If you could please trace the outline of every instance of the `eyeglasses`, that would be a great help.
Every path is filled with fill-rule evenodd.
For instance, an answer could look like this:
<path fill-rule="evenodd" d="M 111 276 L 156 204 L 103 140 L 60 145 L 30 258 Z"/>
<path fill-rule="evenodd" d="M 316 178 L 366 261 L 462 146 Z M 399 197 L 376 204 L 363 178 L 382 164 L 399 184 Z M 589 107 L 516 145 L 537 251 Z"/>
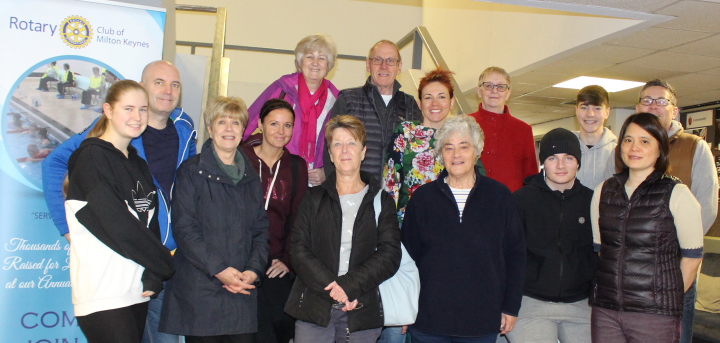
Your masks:
<path fill-rule="evenodd" d="M 653 102 L 658 106 L 666 106 L 670 104 L 674 104 L 671 100 L 664 98 L 659 98 L 655 99 L 650 97 L 639 98 L 639 103 L 646 106 L 650 106 Z"/>
<path fill-rule="evenodd" d="M 510 89 L 510 86 L 506 84 L 493 84 L 489 82 L 484 82 L 478 85 L 487 91 L 492 91 L 493 89 L 494 88 L 498 90 L 498 92 L 504 92 Z"/>
<path fill-rule="evenodd" d="M 401 61 L 398 59 L 392 58 L 392 57 L 385 59 L 379 56 L 375 56 L 377 57 L 371 58 L 369 59 L 373 65 L 382 65 L 383 61 L 389 66 L 396 66 Z"/>

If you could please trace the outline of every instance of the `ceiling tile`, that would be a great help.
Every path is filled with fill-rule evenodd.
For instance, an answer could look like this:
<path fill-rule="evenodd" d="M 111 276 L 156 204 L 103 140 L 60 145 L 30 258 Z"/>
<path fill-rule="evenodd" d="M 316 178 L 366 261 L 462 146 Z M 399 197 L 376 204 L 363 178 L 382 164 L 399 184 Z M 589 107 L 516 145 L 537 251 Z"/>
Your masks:
<path fill-rule="evenodd" d="M 623 63 L 601 70 L 593 72 L 587 75 L 588 76 L 611 78 L 633 81 L 646 82 L 655 78 L 667 78 L 679 75 L 685 74 L 684 72 L 664 70 L 660 69 L 641 67 L 630 65 L 627 63 Z"/>
<path fill-rule="evenodd" d="M 677 2 L 677 0 L 634 0 L 630 1 L 624 0 L 551 0 L 554 2 L 580 4 L 594 6 L 615 8 L 622 9 L 645 12 L 649 13 L 655 11 L 673 3 Z"/>
<path fill-rule="evenodd" d="M 720 76 L 720 68 L 712 68 L 714 69 L 710 69 L 699 72 L 699 73 L 704 74 Z"/>
<path fill-rule="evenodd" d="M 565 88 L 548 87 L 541 90 L 539 90 L 526 96 L 542 97 L 557 98 L 568 100 L 575 100 L 577 95 L 578 90 Z M 520 98 L 514 98 L 519 100 Z"/>
<path fill-rule="evenodd" d="M 649 55 L 624 63 L 631 66 L 648 67 L 664 70 L 684 72 L 696 72 L 716 67 L 720 67 L 720 58 L 696 55 L 685 54 L 666 51 L 662 51 Z"/>
<path fill-rule="evenodd" d="M 678 100 L 681 106 L 687 106 L 695 104 L 716 101 L 720 101 L 720 89 L 715 90 L 704 92 L 700 92 L 690 95 L 679 97 Z"/>
<path fill-rule="evenodd" d="M 604 69 L 617 63 L 609 62 L 582 60 L 575 60 L 567 58 L 552 63 L 539 68 L 533 71 L 540 72 L 578 75 L 583 75 L 596 70 Z M 575 76 L 568 78 L 569 79 L 574 78 Z"/>
<path fill-rule="evenodd" d="M 718 20 L 718 13 L 720 13 L 720 4 L 716 3 L 696 1 L 682 1 L 669 6 L 655 12 L 654 13 L 679 17 L 661 24 L 657 27 L 690 30 L 694 31 L 715 32 L 720 32 L 720 20 Z"/>
<path fill-rule="evenodd" d="M 561 106 L 562 103 L 569 100 L 566 98 L 544 97 L 529 95 L 516 99 L 512 99 L 511 103 L 527 103 L 540 105 L 553 106 Z"/>
<path fill-rule="evenodd" d="M 648 49 L 655 49 L 662 50 L 670 48 L 689 42 L 704 38 L 712 35 L 711 33 L 690 31 L 659 28 L 654 27 L 623 37 L 604 43 L 606 45 L 612 45 Z"/>
<path fill-rule="evenodd" d="M 510 97 L 515 97 L 534 92 L 550 86 L 545 85 L 541 85 L 533 84 L 518 82 L 512 82 L 512 96 Z"/>
<path fill-rule="evenodd" d="M 575 116 L 574 113 L 562 113 L 564 112 L 558 113 L 553 112 L 551 113 L 544 113 L 533 116 L 526 117 L 521 119 L 530 125 L 533 125 L 545 122 L 562 119 Z"/>
<path fill-rule="evenodd" d="M 641 49 L 629 47 L 613 45 L 605 45 L 603 44 L 584 50 L 569 57 L 569 59 L 577 60 L 598 61 L 612 63 L 620 63 L 644 56 L 655 52 L 658 50 L 648 49 Z"/>
<path fill-rule="evenodd" d="M 518 76 L 512 76 L 511 80 L 513 84 L 517 82 L 522 83 L 541 85 L 550 86 L 570 79 L 574 77 L 569 74 L 565 73 L 560 74 L 556 73 L 538 72 L 528 72 Z"/>
<path fill-rule="evenodd" d="M 613 107 L 633 107 L 637 104 L 641 87 L 635 88 L 619 92 L 609 93 L 612 108 Z"/>
<path fill-rule="evenodd" d="M 679 97 L 700 92 L 706 92 L 712 90 L 720 89 L 720 81 L 717 76 L 693 73 L 667 79 L 668 82 L 675 88 L 676 92 Z"/>
<path fill-rule="evenodd" d="M 720 56 L 720 35 L 717 35 L 706 38 L 670 49 L 672 51 L 684 53 L 701 55 L 710 56 Z"/>

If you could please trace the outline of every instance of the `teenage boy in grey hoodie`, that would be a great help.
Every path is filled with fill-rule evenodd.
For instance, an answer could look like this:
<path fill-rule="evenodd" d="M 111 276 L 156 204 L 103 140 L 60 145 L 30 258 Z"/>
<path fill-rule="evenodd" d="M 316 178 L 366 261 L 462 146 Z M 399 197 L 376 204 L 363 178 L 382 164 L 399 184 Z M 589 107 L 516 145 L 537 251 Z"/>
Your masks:
<path fill-rule="evenodd" d="M 617 138 L 613 132 L 603 125 L 610 115 L 609 97 L 608 93 L 602 86 L 592 85 L 585 87 L 579 91 L 577 97 L 576 114 L 581 129 L 575 133 L 579 140 L 582 153 L 583 167 L 577 173 L 577 177 L 586 187 L 593 189 L 614 174 L 615 166 L 614 160 L 617 143 Z"/>

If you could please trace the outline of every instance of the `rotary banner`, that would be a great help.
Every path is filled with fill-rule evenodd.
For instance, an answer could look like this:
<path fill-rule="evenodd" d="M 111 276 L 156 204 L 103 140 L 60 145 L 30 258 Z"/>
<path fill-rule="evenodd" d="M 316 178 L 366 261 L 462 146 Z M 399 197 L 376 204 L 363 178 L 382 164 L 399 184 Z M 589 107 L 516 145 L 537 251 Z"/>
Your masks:
<path fill-rule="evenodd" d="M 0 1 L 0 44 L 3 48 L 0 63 L 3 67 L 0 83 L 0 96 L 2 107 L 0 153 L 0 267 L 0 342 L 73 343 L 87 342 L 78 326 L 73 310 L 69 272 L 69 243 L 58 231 L 48 210 L 42 190 L 42 160 L 64 141 L 84 129 L 99 116 L 107 89 L 117 80 L 127 78 L 139 81 L 144 66 L 152 61 L 161 59 L 165 21 L 165 9 L 106 1 L 51 0 Z"/>

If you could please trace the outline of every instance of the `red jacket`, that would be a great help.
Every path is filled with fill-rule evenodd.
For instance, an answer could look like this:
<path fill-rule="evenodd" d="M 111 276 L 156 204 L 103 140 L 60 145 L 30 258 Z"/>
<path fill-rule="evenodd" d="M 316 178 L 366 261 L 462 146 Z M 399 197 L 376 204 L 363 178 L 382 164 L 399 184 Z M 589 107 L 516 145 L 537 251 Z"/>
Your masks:
<path fill-rule="evenodd" d="M 504 109 L 504 113 L 498 114 L 484 110 L 481 103 L 478 112 L 470 114 L 479 124 L 485 133 L 484 147 L 481 157 L 482 162 L 486 170 L 487 176 L 504 184 L 513 192 L 521 188 L 525 178 L 538 173 L 538 164 L 535 149 L 535 144 L 531 126 L 524 122 L 510 115 L 507 105 Z"/>

